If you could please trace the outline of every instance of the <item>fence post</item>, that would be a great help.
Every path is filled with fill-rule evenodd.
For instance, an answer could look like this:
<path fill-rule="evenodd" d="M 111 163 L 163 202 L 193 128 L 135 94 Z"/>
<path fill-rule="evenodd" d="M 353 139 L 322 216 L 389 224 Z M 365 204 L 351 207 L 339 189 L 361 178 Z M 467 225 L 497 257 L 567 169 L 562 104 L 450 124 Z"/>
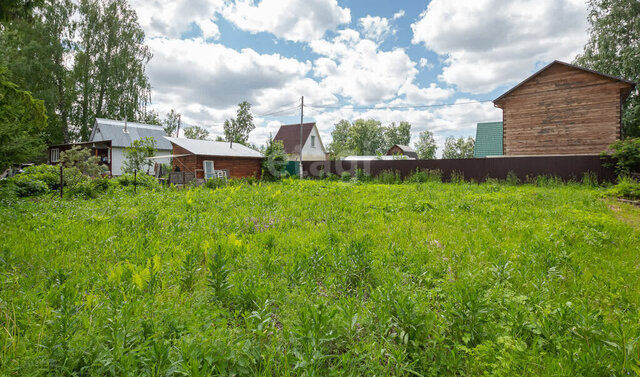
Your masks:
<path fill-rule="evenodd" d="M 63 196 L 63 188 L 64 184 L 63 169 L 63 165 L 61 162 L 60 167 L 60 197 L 62 200 Z"/>
<path fill-rule="evenodd" d="M 134 169 L 134 194 L 138 193 L 137 192 L 137 169 Z"/>

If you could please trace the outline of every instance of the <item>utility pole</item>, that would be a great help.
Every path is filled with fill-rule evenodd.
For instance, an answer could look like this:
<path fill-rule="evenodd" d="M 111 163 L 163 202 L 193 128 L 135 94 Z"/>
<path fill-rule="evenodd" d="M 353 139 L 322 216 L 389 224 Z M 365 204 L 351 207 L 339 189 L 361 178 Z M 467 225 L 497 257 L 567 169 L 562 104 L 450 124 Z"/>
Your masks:
<path fill-rule="evenodd" d="M 303 124 L 304 100 L 304 96 L 302 96 L 301 99 L 301 108 L 300 129 L 300 143 L 299 160 L 300 158 L 299 177 L 303 179 L 303 165 L 302 161 L 303 139 Z"/>
<path fill-rule="evenodd" d="M 180 137 L 179 136 L 180 127 L 181 123 L 181 114 L 178 114 L 178 125 L 176 133 L 176 138 Z"/>

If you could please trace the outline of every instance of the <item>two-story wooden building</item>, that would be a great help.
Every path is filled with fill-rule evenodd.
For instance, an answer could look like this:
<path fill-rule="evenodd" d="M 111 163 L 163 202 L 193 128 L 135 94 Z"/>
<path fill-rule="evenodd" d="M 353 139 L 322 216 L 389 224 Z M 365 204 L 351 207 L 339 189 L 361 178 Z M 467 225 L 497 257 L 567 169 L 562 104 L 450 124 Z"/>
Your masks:
<path fill-rule="evenodd" d="M 598 154 L 606 149 L 609 145 L 622 137 L 622 105 L 636 85 L 631 81 L 558 61 L 554 61 L 495 100 L 493 104 L 503 110 L 503 154 L 507 156 L 526 155 L 577 155 Z"/>

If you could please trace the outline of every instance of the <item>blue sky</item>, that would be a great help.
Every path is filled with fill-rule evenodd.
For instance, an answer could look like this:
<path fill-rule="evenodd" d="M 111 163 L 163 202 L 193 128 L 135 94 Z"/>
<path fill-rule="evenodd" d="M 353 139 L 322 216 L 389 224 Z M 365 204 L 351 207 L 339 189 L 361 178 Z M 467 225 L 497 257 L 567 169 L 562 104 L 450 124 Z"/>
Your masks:
<path fill-rule="evenodd" d="M 587 6 L 583 0 L 434 0 L 430 1 L 296 0 L 172 0 L 129 0 L 138 14 L 154 56 L 147 68 L 152 86 L 152 108 L 163 114 L 173 108 L 182 113 L 185 124 L 205 126 L 214 135 L 221 134 L 223 120 L 234 116 L 238 102 L 246 100 L 252 103 L 257 127 L 250 135 L 250 142 L 261 144 L 283 124 L 299 121 L 298 100 L 304 95 L 306 105 L 333 105 L 333 108 L 305 107 L 305 121 L 315 120 L 325 143 L 329 144 L 331 130 L 339 119 L 375 118 L 385 123 L 408 121 L 412 124 L 412 143 L 423 130 L 433 131 L 440 146 L 447 136 L 474 136 L 476 122 L 501 120 L 501 113 L 489 101 L 552 60 L 572 61 L 587 40 Z"/>

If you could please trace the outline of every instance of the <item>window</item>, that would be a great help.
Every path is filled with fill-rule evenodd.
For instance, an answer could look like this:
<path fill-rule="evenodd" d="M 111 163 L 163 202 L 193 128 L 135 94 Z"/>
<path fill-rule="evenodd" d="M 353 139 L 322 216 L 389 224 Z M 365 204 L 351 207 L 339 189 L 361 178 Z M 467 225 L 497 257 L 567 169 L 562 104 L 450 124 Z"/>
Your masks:
<path fill-rule="evenodd" d="M 311 147 L 314 148 L 315 148 L 315 136 L 311 136 Z"/>
<path fill-rule="evenodd" d="M 59 148 L 52 148 L 50 151 L 50 162 L 59 162 L 60 151 Z"/>
<path fill-rule="evenodd" d="M 207 180 L 215 177 L 214 166 L 214 162 L 212 161 L 205 161 L 203 162 L 204 172 L 204 176 L 205 180 Z"/>

